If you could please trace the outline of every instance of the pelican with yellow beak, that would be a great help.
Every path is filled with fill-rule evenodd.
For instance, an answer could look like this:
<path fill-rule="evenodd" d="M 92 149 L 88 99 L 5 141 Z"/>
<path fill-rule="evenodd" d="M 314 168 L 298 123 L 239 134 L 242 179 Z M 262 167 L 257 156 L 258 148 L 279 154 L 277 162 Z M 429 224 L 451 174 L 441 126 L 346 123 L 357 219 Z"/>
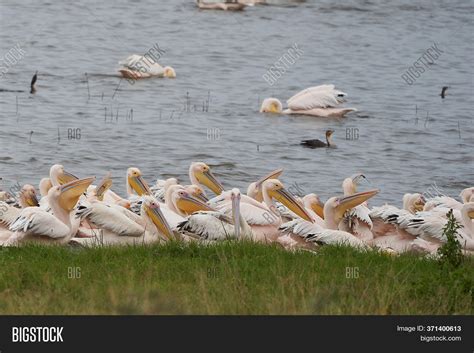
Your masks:
<path fill-rule="evenodd" d="M 86 206 L 80 205 L 76 215 L 89 225 L 90 232 L 87 227 L 81 228 L 80 237 L 74 239 L 80 244 L 89 246 L 145 244 L 169 240 L 174 237 L 172 230 L 160 209 L 158 201 L 148 194 L 142 197 L 140 216 L 135 215 L 134 213 L 118 205 L 107 205 L 97 200 L 92 202 Z"/>
<path fill-rule="evenodd" d="M 273 171 L 261 178 L 257 181 L 252 183 L 248 186 L 247 192 L 247 196 L 251 197 L 259 202 L 263 202 L 263 198 L 262 187 L 263 182 L 269 179 L 278 179 L 281 175 L 283 173 L 283 169 L 278 169 Z"/>
<path fill-rule="evenodd" d="M 211 171 L 210 167 L 206 164 L 202 162 L 194 162 L 190 165 L 189 172 L 189 177 L 192 184 L 202 187 L 203 185 L 210 189 L 214 194 L 219 195 L 224 191 L 224 187 L 222 185 L 215 177 Z"/>
<path fill-rule="evenodd" d="M 6 241 L 4 245 L 18 245 L 27 242 L 38 242 L 46 244 L 67 244 L 76 233 L 79 226 L 80 220 L 74 216 L 74 210 L 78 201 L 81 196 L 93 182 L 95 178 L 91 178 L 77 179 L 64 184 L 51 187 L 48 193 L 48 202 L 53 214 L 51 214 L 38 207 L 28 207 L 22 210 L 17 219 L 11 225 L 9 230 L 15 233 Z"/>
<path fill-rule="evenodd" d="M 283 224 L 280 228 L 284 236 L 278 241 L 285 246 L 291 248 L 302 247 L 315 248 L 319 245 L 326 244 L 345 244 L 351 246 L 365 248 L 367 245 L 362 240 L 347 232 L 339 230 L 339 224 L 343 221 L 344 215 L 348 210 L 365 202 L 380 191 L 377 189 L 356 193 L 352 195 L 340 197 L 333 197 L 326 201 L 323 211 L 324 213 L 324 226 L 314 223 L 299 219 L 294 220 Z"/>
<path fill-rule="evenodd" d="M 302 218 L 311 221 L 311 217 L 305 209 L 295 198 L 291 193 L 287 191 L 279 180 L 275 179 L 267 179 L 262 184 L 263 203 L 259 203 L 250 197 L 251 202 L 240 202 L 240 212 L 243 218 L 252 230 L 252 239 L 259 242 L 274 242 L 280 235 L 278 228 L 282 222 L 281 214 L 274 201 L 277 201 Z M 230 211 L 230 204 L 224 204 L 218 209 L 222 212 Z"/>
<path fill-rule="evenodd" d="M 65 184 L 78 179 L 76 176 L 66 171 L 65 172 L 64 166 L 59 164 L 54 164 L 50 169 L 50 179 L 52 186 L 55 186 Z"/>

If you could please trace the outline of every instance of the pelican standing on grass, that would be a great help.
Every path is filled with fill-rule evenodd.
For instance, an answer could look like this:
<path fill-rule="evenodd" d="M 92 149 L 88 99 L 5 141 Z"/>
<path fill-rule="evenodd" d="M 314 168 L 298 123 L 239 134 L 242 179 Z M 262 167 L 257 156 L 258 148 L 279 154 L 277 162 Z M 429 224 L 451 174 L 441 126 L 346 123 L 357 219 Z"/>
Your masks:
<path fill-rule="evenodd" d="M 263 101 L 259 112 L 267 113 L 308 115 L 323 117 L 334 117 L 339 118 L 350 112 L 357 111 L 353 108 L 338 108 L 345 101 L 346 93 L 336 90 L 334 85 L 322 85 L 308 88 L 296 94 L 287 100 L 288 109 L 283 110 L 283 104 L 276 98 L 268 98 Z"/>

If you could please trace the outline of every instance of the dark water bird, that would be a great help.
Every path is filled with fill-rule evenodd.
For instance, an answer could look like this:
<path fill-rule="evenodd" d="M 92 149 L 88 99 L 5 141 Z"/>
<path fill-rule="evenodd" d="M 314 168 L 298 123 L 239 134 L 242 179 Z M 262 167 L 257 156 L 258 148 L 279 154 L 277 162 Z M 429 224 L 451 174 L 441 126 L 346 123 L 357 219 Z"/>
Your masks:
<path fill-rule="evenodd" d="M 326 134 L 326 143 L 318 139 L 304 140 L 299 143 L 305 147 L 312 148 L 328 147 L 332 147 L 336 146 L 332 143 L 332 138 L 331 138 L 334 132 L 334 130 L 327 130 L 325 136 Z"/>
<path fill-rule="evenodd" d="M 442 90 L 440 95 L 442 99 L 444 99 L 446 94 L 446 92 L 449 87 L 450 86 L 444 86 L 443 85 Z"/>
<path fill-rule="evenodd" d="M 30 88 L 30 93 L 33 94 L 37 91 L 36 90 L 35 84 L 37 80 L 37 71 L 36 71 L 33 77 L 30 85 L 31 89 Z"/>

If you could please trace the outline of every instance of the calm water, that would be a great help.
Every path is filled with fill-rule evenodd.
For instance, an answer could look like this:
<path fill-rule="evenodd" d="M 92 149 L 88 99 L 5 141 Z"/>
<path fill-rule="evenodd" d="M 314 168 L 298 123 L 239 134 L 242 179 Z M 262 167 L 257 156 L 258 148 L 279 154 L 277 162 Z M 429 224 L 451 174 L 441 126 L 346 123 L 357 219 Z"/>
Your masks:
<path fill-rule="evenodd" d="M 362 187 L 379 187 L 382 191 L 374 200 L 375 205 L 390 201 L 399 205 L 403 192 L 426 192 L 434 182 L 442 192 L 457 196 L 462 188 L 474 185 L 473 44 L 473 1 L 315 1 L 283 6 L 256 6 L 239 13 L 197 10 L 193 1 L 80 1 L 70 3 L 55 1 L 0 1 L 0 57 L 18 42 L 27 54 L 0 79 L 0 89 L 21 90 L 26 92 L 0 92 L 0 173 L 3 189 L 16 182 L 37 184 L 55 162 L 63 164 L 72 172 L 81 176 L 98 175 L 112 171 L 116 190 L 123 194 L 126 167 L 139 166 L 148 181 L 173 175 L 186 182 L 190 161 L 206 161 L 226 187 L 236 186 L 245 190 L 249 182 L 278 167 L 286 169 L 281 180 L 288 185 L 296 181 L 303 193 L 316 192 L 324 198 L 340 193 L 342 179 L 356 172 L 364 172 L 370 182 Z M 259 103 L 266 97 L 274 96 L 284 100 L 305 87 L 331 82 L 348 94 L 348 105 L 360 111 L 341 120 L 291 116 L 271 116 L 258 113 Z M 156 44 L 166 52 L 159 62 L 175 67 L 177 79 L 150 79 L 131 84 L 117 76 L 118 61 L 133 53 L 142 54 Z M 295 42 L 305 53 L 272 87 L 261 77 Z M 410 87 L 400 77 L 434 42 L 443 52 L 437 61 Z M 322 138 L 327 127 L 335 129 L 334 138 L 338 148 L 314 150 L 301 148 L 298 144 L 302 138 Z M 36 69 L 39 73 L 37 94 L 29 95 L 29 82 Z M 439 95 L 443 85 L 451 86 L 443 101 Z M 67 139 L 72 130 L 80 129 L 80 137 Z M 346 131 L 354 131 L 358 139 L 346 139 Z M 202 110 L 209 95 L 208 111 Z"/>

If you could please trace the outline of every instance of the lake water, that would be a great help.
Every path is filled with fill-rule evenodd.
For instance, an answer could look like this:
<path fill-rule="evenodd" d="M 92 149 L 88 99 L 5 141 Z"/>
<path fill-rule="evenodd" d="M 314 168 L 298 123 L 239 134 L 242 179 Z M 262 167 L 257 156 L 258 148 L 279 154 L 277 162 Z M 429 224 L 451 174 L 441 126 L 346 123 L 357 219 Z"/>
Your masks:
<path fill-rule="evenodd" d="M 18 43 L 25 53 L 0 79 L 0 165 L 1 187 L 6 189 L 15 182 L 37 184 L 53 163 L 61 163 L 75 175 L 100 177 L 110 170 L 114 176 L 115 190 L 124 195 L 126 168 L 138 166 L 148 181 L 173 176 L 188 183 L 187 171 L 191 161 L 205 161 L 227 188 L 238 187 L 245 191 L 248 183 L 281 166 L 285 170 L 281 180 L 288 186 L 296 184 L 303 193 L 315 192 L 325 199 L 341 192 L 342 179 L 362 171 L 370 181 L 360 188 L 379 187 L 381 191 L 372 204 L 388 202 L 399 205 L 404 192 L 428 192 L 436 187 L 441 192 L 457 197 L 462 188 L 474 186 L 473 45 L 472 1 L 313 1 L 249 7 L 244 12 L 199 11 L 193 1 L 69 1 L 0 1 L 0 58 Z M 336 119 L 262 114 L 258 113 L 260 102 L 267 97 L 278 97 L 283 102 L 302 88 L 331 82 L 348 94 L 347 106 L 359 109 L 344 119 Z M 118 62 L 131 54 L 144 54 L 155 44 L 165 51 L 159 63 L 172 66 L 177 72 L 177 79 L 148 79 L 131 84 L 117 75 Z M 272 86 L 261 76 L 295 43 L 304 53 Z M 442 53 L 410 86 L 400 76 L 435 43 Z M 300 139 L 323 138 L 327 128 L 334 128 L 335 149 L 306 149 L 299 146 Z M 29 83 L 36 70 L 38 74 L 37 94 L 29 95 Z M 445 99 L 440 98 L 441 87 L 450 86 Z"/>

